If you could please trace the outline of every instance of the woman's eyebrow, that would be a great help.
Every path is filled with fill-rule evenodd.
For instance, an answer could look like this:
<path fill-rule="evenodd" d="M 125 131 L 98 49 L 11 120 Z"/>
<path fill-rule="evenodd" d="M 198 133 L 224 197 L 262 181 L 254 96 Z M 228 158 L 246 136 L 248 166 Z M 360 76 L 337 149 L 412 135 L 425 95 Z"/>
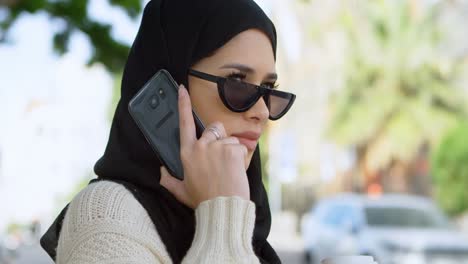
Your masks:
<path fill-rule="evenodd" d="M 251 74 L 255 73 L 255 70 L 249 66 L 237 63 L 229 63 L 231 64 L 226 64 L 220 67 L 220 69 L 224 69 L 229 68 L 236 69 L 246 73 Z M 265 79 L 272 79 L 276 80 L 278 77 L 277 73 L 268 73 L 265 77 Z"/>

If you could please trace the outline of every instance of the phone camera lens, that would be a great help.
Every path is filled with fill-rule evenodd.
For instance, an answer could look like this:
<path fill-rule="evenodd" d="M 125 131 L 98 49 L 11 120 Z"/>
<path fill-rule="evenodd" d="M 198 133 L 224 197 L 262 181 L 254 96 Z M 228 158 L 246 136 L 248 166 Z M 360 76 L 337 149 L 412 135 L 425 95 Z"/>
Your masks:
<path fill-rule="evenodd" d="M 159 100 L 157 96 L 158 95 L 153 95 L 150 99 L 150 103 L 149 101 L 151 108 L 156 109 L 159 104 Z"/>

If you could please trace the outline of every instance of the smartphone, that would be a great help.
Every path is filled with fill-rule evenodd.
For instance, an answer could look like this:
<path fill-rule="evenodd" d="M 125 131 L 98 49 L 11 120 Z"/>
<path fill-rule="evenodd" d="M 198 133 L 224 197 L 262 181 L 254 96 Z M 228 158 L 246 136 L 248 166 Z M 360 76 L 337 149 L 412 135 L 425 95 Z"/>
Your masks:
<path fill-rule="evenodd" d="M 168 71 L 161 69 L 147 82 L 129 102 L 128 107 L 130 114 L 161 162 L 172 176 L 180 180 L 184 179 L 183 167 L 180 157 L 180 136 L 178 102 L 178 86 Z M 199 139 L 204 129 L 204 125 L 192 109 L 196 130 L 196 135 Z"/>

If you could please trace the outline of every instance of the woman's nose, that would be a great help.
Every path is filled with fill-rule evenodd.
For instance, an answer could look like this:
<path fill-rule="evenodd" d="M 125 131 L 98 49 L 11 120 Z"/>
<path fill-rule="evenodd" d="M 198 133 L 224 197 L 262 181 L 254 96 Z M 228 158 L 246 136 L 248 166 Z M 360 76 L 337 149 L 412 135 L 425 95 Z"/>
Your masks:
<path fill-rule="evenodd" d="M 261 97 L 249 110 L 245 112 L 248 119 L 255 119 L 259 121 L 264 121 L 268 119 L 269 115 L 269 110 L 266 103 L 264 99 L 264 97 Z"/>

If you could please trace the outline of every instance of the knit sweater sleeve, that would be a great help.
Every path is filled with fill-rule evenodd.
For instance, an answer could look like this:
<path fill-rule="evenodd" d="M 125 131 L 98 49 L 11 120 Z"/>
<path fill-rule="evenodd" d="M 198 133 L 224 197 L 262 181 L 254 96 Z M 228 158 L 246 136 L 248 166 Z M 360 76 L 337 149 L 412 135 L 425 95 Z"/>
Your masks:
<path fill-rule="evenodd" d="M 60 235 L 57 251 L 57 264 L 107 263 L 120 264 L 126 263 L 153 264 L 168 264 L 173 263 L 150 217 L 144 208 L 124 186 L 113 182 L 101 181 L 89 185 L 76 196 L 71 203 L 65 216 Z M 183 264 L 200 263 L 260 263 L 252 250 L 251 242 L 255 218 L 255 205 L 251 202 L 238 197 L 219 197 L 201 203 L 195 212 L 196 222 L 195 234 L 191 247 L 182 262 Z"/>

